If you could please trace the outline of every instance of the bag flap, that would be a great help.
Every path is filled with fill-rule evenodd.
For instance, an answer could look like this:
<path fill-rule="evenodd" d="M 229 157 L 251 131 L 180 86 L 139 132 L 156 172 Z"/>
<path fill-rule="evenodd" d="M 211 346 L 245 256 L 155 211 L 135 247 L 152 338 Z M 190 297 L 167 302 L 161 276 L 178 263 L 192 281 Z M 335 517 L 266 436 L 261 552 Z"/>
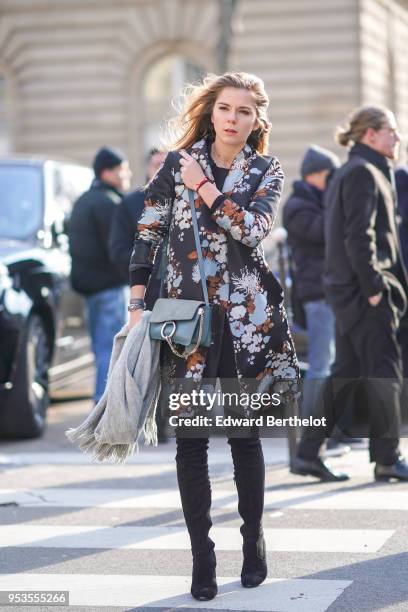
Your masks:
<path fill-rule="evenodd" d="M 200 306 L 204 306 L 204 302 L 196 300 L 191 300 L 172 298 L 160 298 L 156 300 L 150 318 L 150 323 L 161 323 L 167 321 L 175 321 L 192 320 Z"/>

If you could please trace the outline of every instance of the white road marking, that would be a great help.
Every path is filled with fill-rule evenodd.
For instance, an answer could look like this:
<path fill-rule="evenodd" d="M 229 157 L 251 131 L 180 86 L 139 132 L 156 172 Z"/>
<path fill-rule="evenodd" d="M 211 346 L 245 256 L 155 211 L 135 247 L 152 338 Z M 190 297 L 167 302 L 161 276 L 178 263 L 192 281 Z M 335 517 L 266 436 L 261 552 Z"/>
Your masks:
<path fill-rule="evenodd" d="M 343 592 L 352 582 L 343 580 L 268 579 L 256 589 L 244 589 L 236 577 L 218 577 L 219 592 L 216 598 L 210 601 L 200 602 L 193 599 L 190 594 L 191 576 L 152 576 L 61 574 L 22 574 L 0 575 L 0 590 L 52 590 L 68 590 L 70 594 L 70 606 L 116 607 L 137 608 L 142 606 L 151 607 L 181 608 L 190 607 L 217 610 L 256 610 L 260 612 L 269 612 L 274 609 L 283 612 L 324 612 Z"/>
<path fill-rule="evenodd" d="M 81 548 L 110 549 L 190 550 L 190 540 L 185 527 L 158 527 L 154 526 L 116 527 L 97 525 L 37 525 L 15 524 L 0 526 L 0 547 Z M 379 551 L 388 539 L 394 534 L 394 530 L 326 529 L 274 529 L 268 528 L 264 530 L 267 551 L 370 553 Z M 218 550 L 233 551 L 241 551 L 242 539 L 238 528 L 213 528 L 210 533 Z"/>
<path fill-rule="evenodd" d="M 36 465 L 40 464 L 61 465 L 59 464 L 68 465 L 92 464 L 97 466 L 106 465 L 113 465 L 112 462 L 101 463 L 92 461 L 91 457 L 84 453 L 72 451 L 73 452 L 46 452 L 0 453 L 0 465 Z M 143 443 L 140 446 L 140 452 L 134 455 L 127 460 L 125 466 L 131 464 L 152 464 L 174 462 L 176 449 L 174 441 L 171 441 L 163 447 L 148 447 L 144 448 Z M 287 463 L 288 457 L 286 441 L 277 439 L 276 444 L 272 447 L 264 443 L 264 454 L 266 464 Z M 225 441 L 225 449 L 217 448 L 209 451 L 209 463 L 223 463 L 232 464 L 230 449 Z"/>
<path fill-rule="evenodd" d="M 179 491 L 175 489 L 112 489 L 58 488 L 49 487 L 34 489 L 0 489 L 0 504 L 14 502 L 27 507 L 88 507 L 111 508 L 181 508 Z M 359 491 L 348 485 L 345 491 L 340 484 L 333 484 L 323 484 L 318 488 L 305 486 L 301 488 L 291 489 L 276 489 L 265 492 L 265 510 L 289 508 L 294 510 L 298 509 L 335 510 L 394 510 L 403 511 L 408 510 L 408 485 L 378 485 Z M 237 509 L 237 494 L 235 489 L 221 489 L 213 485 L 212 494 L 214 508 Z M 172 473 L 164 465 L 163 472 Z"/>

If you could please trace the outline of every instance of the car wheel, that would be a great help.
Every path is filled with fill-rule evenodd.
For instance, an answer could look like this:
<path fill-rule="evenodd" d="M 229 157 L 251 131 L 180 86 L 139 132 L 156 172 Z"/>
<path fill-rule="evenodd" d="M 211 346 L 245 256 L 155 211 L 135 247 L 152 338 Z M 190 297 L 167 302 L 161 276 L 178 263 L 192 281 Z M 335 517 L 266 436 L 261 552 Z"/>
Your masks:
<path fill-rule="evenodd" d="M 0 436 L 4 438 L 32 438 L 40 436 L 46 428 L 47 411 L 49 403 L 48 388 L 48 371 L 50 363 L 50 341 L 42 318 L 36 314 L 32 314 L 28 319 L 20 347 L 17 370 L 12 391 L 8 399 L 6 410 L 0 410 Z"/>

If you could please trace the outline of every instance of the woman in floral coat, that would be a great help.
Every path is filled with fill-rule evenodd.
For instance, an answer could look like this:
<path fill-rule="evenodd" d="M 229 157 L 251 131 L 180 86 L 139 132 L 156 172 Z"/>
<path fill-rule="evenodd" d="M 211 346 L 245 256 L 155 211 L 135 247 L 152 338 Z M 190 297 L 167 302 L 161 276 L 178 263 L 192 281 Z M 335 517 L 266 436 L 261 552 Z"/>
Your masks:
<path fill-rule="evenodd" d="M 168 238 L 164 289 L 168 297 L 197 300 L 203 299 L 188 193 L 188 188 L 193 190 L 209 298 L 212 308 L 212 342 L 208 348 L 201 347 L 185 360 L 175 356 L 164 341 L 162 345 L 163 380 L 198 384 L 209 379 L 235 380 L 241 391 L 275 388 L 277 380 L 287 386 L 298 377 L 298 366 L 285 314 L 281 287 L 266 264 L 261 242 L 269 235 L 275 220 L 283 183 L 283 173 L 277 159 L 263 156 L 267 149 L 270 126 L 266 113 L 269 102 L 263 83 L 258 77 L 244 73 L 227 73 L 218 77 L 211 75 L 187 94 L 185 111 L 179 118 L 180 136 L 155 177 L 148 186 L 144 212 L 138 226 L 130 265 L 131 297 L 142 299 L 152 268 L 156 249 L 163 238 Z M 183 510 L 191 540 L 193 559 L 192 595 L 197 599 L 206 600 L 213 598 L 217 593 L 214 544 L 209 537 L 211 496 L 207 459 L 208 437 L 192 438 L 177 434 L 176 465 Z M 244 522 L 241 528 L 244 559 L 241 576 L 243 587 L 254 587 L 266 578 L 266 554 L 262 526 L 265 469 L 259 433 L 252 433 L 252 437 L 229 436 L 239 501 L 238 509 Z M 141 310 L 130 313 L 130 327 L 140 320 Z"/>

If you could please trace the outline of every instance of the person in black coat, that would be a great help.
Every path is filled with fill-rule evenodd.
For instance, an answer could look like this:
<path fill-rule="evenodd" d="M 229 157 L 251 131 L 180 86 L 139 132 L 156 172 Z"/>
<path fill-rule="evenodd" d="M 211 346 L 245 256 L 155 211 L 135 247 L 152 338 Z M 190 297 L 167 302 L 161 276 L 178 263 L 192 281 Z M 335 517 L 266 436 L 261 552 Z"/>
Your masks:
<path fill-rule="evenodd" d="M 398 200 L 399 230 L 403 259 L 405 267 L 408 268 L 408 166 L 404 166 L 397 169 L 395 173 L 396 185 Z"/>
<path fill-rule="evenodd" d="M 94 395 L 95 404 L 101 397 L 105 387 L 113 338 L 126 321 L 126 308 L 124 290 L 126 282 L 110 256 L 108 246 L 110 230 L 115 209 L 122 199 L 124 191 L 129 190 L 131 174 L 128 162 L 122 152 L 104 146 L 96 154 L 93 165 L 95 177 L 89 190 L 80 196 L 74 205 L 68 228 L 70 254 L 72 259 L 71 282 L 73 289 L 85 297 L 89 328 L 96 365 L 96 383 Z"/>
<path fill-rule="evenodd" d="M 124 197 L 120 204 L 116 207 L 112 223 L 109 239 L 109 245 L 110 257 L 122 274 L 123 282 L 128 283 L 129 279 L 129 264 L 133 248 L 134 238 L 138 223 L 141 215 L 144 209 L 145 189 L 139 188 Z M 158 277 L 158 270 L 161 259 L 161 248 L 156 258 L 157 265 L 149 281 L 145 296 L 145 301 L 147 309 L 151 310 L 155 301 L 159 295 L 160 285 L 160 280 Z M 151 149 L 148 156 L 147 165 L 147 182 L 151 180 L 165 159 L 166 154 L 156 149 Z"/>
<path fill-rule="evenodd" d="M 395 174 L 398 199 L 399 233 L 403 258 L 405 267 L 408 268 L 408 166 L 402 166 L 397 169 Z M 403 406 L 408 407 L 408 314 L 407 312 L 401 321 L 399 332 L 399 340 L 402 351 L 403 364 L 404 386 L 404 399 Z M 405 412 L 404 417 L 408 413 Z"/>
<path fill-rule="evenodd" d="M 324 256 L 324 219 L 323 196 L 329 177 L 340 164 L 339 158 L 330 151 L 312 144 L 304 156 L 301 166 L 301 173 L 302 179 L 294 181 L 291 194 L 285 204 L 283 211 L 283 224 L 288 233 L 288 240 L 295 266 L 297 293 L 300 300 L 304 303 L 324 300 L 323 276 Z"/>
<path fill-rule="evenodd" d="M 338 142 L 345 146 L 353 142 L 348 161 L 335 174 L 326 194 L 326 213 L 325 230 L 326 246 L 324 280 L 326 294 L 335 314 L 336 324 L 336 357 L 329 381 L 325 386 L 321 404 L 315 406 L 315 415 L 320 414 L 323 406 L 327 424 L 326 431 L 321 427 L 311 427 L 303 433 L 291 471 L 297 474 L 311 474 L 325 480 L 345 480 L 347 475 L 334 473 L 319 459 L 318 454 L 325 435 L 329 435 L 344 409 L 345 400 L 357 377 L 361 378 L 360 390 L 364 391 L 366 405 L 370 412 L 370 460 L 376 463 L 374 473 L 376 480 L 408 480 L 408 464 L 399 453 L 399 432 L 402 371 L 401 353 L 397 336 L 400 320 L 406 310 L 408 282 L 400 251 L 396 220 L 396 206 L 394 186 L 394 172 L 390 162 L 397 157 L 400 139 L 394 115 L 388 110 L 375 107 L 366 107 L 355 112 L 347 129 L 338 131 Z"/>
<path fill-rule="evenodd" d="M 333 311 L 325 299 L 323 283 L 324 254 L 325 252 L 323 195 L 332 174 L 340 165 L 340 159 L 330 151 L 316 145 L 311 145 L 304 156 L 301 166 L 301 180 L 294 181 L 292 191 L 284 207 L 283 214 L 283 224 L 288 233 L 288 242 L 291 252 L 293 264 L 292 277 L 296 295 L 295 299 L 299 301 L 304 312 L 308 341 L 307 370 L 303 389 L 302 416 L 307 417 L 313 413 L 314 397 L 318 395 L 320 386 L 330 373 L 330 367 L 334 360 L 335 352 L 335 324 Z M 351 449 L 332 438 L 328 443 L 329 449 L 344 452 Z"/>
<path fill-rule="evenodd" d="M 339 159 L 332 152 L 312 144 L 306 153 L 301 164 L 301 180 L 295 180 L 290 194 L 283 210 L 283 224 L 288 233 L 288 241 L 293 263 L 293 280 L 296 287 L 296 297 L 301 303 L 305 311 L 306 327 L 308 334 L 308 361 L 309 367 L 307 378 L 324 378 L 328 375 L 334 356 L 334 316 L 325 299 L 323 281 L 324 251 L 324 217 L 323 194 L 330 176 L 340 164 Z M 310 414 L 303 401 L 304 415 Z"/>

